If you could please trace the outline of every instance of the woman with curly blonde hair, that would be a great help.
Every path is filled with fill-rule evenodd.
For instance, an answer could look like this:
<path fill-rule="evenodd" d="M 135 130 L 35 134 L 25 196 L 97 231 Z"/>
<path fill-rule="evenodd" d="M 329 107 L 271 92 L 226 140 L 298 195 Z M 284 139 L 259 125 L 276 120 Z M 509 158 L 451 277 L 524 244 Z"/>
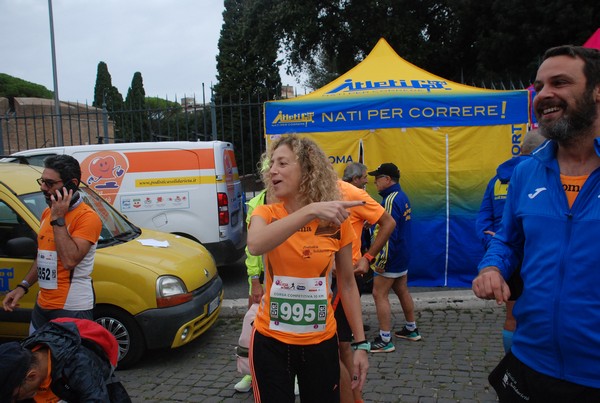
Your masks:
<path fill-rule="evenodd" d="M 311 402 L 340 402 L 339 387 L 340 373 L 336 325 L 330 299 L 331 271 L 335 264 L 338 286 L 355 340 L 364 340 L 360 300 L 353 273 L 352 254 L 352 241 L 355 236 L 348 218 L 348 208 L 361 205 L 363 201 L 341 201 L 335 173 L 323 151 L 311 140 L 291 135 L 275 139 L 266 155 L 271 166 L 264 176 L 268 193 L 276 198 L 279 202 L 256 207 L 251 218 L 248 234 L 248 250 L 254 255 L 263 255 L 264 263 L 266 290 L 259 306 L 250 348 L 250 363 L 254 377 L 253 388 L 256 402 L 294 402 L 294 376 L 298 377 L 301 400 Z M 362 387 L 366 378 L 368 363 L 367 352 L 359 349 L 354 356 L 353 387 Z"/>
<path fill-rule="evenodd" d="M 309 204 L 313 202 L 342 200 L 337 184 L 338 178 L 331 165 L 321 149 L 311 140 L 292 135 L 279 138 L 272 145 L 272 149 L 285 145 L 289 147 L 296 156 L 296 158 L 301 167 L 302 175 L 297 191 L 300 201 L 304 204 Z M 263 177 L 263 181 L 266 185 L 268 193 L 273 194 L 271 175 L 270 170 L 266 170 L 262 172 Z"/>

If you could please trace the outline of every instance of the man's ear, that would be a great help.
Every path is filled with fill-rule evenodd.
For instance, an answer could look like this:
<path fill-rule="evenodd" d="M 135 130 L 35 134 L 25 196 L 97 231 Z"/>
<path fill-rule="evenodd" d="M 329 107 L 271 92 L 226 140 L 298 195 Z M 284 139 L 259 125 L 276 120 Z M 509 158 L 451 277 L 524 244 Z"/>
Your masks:
<path fill-rule="evenodd" d="M 28 370 L 25 377 L 24 382 L 30 385 L 35 385 L 39 386 L 43 380 L 44 378 L 40 371 L 38 367 L 33 367 Z"/>

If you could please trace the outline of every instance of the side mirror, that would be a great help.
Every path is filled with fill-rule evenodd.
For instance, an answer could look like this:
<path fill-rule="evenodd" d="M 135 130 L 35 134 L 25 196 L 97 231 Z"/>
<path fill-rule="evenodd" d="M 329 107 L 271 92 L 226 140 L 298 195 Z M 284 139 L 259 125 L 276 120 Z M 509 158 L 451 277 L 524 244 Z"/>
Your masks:
<path fill-rule="evenodd" d="M 8 257 L 13 258 L 22 258 L 35 259 L 37 254 L 37 245 L 36 241 L 28 237 L 17 237 L 19 238 L 14 238 L 8 241 L 7 242 L 4 249 Z"/>

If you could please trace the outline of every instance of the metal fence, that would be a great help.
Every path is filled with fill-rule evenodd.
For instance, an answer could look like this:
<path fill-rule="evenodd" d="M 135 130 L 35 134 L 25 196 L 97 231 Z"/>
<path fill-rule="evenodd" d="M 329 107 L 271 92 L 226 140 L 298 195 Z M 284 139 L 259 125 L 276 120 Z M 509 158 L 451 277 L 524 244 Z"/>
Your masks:
<path fill-rule="evenodd" d="M 247 188 L 259 179 L 257 166 L 265 146 L 264 138 L 263 103 L 269 99 L 269 94 L 259 94 L 207 101 L 204 96 L 199 102 L 193 97 L 183 98 L 181 103 L 170 102 L 168 106 L 161 108 L 125 108 L 118 110 L 110 110 L 105 107 L 97 108 L 86 104 L 67 102 L 61 102 L 60 117 L 56 114 L 51 100 L 28 98 L 0 99 L 0 155 L 6 155 L 22 150 L 63 145 L 79 145 L 138 141 L 145 142 L 219 140 L 233 143 L 240 176 L 248 181 Z M 62 128 L 62 137 L 58 131 L 58 122 Z"/>

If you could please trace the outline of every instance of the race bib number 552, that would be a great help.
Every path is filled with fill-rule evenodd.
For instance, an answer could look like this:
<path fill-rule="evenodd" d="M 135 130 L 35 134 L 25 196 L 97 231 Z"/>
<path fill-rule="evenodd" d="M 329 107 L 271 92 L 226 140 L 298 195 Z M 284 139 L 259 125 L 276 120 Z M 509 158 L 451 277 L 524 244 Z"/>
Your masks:
<path fill-rule="evenodd" d="M 305 333 L 325 330 L 328 305 L 326 281 L 324 277 L 310 278 L 302 278 L 283 276 L 275 276 L 270 290 L 270 328 L 279 331 L 299 333 Z"/>

